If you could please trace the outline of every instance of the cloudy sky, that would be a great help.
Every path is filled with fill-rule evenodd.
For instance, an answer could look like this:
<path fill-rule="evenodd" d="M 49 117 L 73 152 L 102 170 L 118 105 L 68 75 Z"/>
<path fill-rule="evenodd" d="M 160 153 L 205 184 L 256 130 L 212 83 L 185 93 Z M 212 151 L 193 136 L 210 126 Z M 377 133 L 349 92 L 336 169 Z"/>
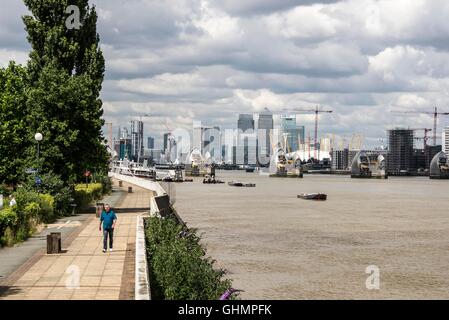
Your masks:
<path fill-rule="evenodd" d="M 449 0 L 352 0 L 346 1 L 316 0 L 93 0 L 100 17 L 98 27 L 107 64 L 107 73 L 102 95 L 106 120 L 114 122 L 114 130 L 134 117 L 148 113 L 153 117 L 144 118 L 147 132 L 158 136 L 166 129 L 164 123 L 173 128 L 181 127 L 190 128 L 193 120 L 200 120 L 206 125 L 220 125 L 224 127 L 235 127 L 238 113 L 257 113 L 267 107 L 274 111 L 280 111 L 285 108 L 306 108 L 318 105 L 335 110 L 333 114 L 321 116 L 320 133 L 332 133 L 343 136 L 359 133 L 365 134 L 367 147 L 376 146 L 385 136 L 385 130 L 397 126 L 432 127 L 432 117 L 427 115 L 405 116 L 391 114 L 391 110 L 431 110 L 436 105 L 443 111 L 449 111 Z M 26 63 L 29 47 L 20 17 L 27 12 L 21 0 L 2 0 L 0 14 L 0 67 L 12 59 L 22 63 Z M 299 115 L 298 119 L 313 135 L 313 116 Z M 439 119 L 439 126 L 449 125 L 449 117 Z"/>

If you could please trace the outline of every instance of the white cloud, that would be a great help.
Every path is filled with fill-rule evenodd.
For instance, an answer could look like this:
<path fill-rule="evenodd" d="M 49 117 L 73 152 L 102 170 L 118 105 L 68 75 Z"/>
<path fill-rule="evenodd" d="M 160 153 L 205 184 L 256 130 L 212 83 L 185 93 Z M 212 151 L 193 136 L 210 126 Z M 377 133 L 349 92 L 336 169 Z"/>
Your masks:
<path fill-rule="evenodd" d="M 6 67 L 9 63 L 10 61 L 14 61 L 19 64 L 25 64 L 28 59 L 28 52 L 15 50 L 5 49 L 0 48 L 0 67 Z"/>

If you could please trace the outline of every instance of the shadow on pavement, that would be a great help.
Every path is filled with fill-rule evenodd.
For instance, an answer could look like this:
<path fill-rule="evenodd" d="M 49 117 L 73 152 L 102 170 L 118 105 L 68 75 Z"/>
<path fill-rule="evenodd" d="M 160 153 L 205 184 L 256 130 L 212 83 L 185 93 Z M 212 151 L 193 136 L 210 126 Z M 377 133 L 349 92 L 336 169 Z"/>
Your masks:
<path fill-rule="evenodd" d="M 23 290 L 18 287 L 10 286 L 0 286 L 0 298 L 7 297 L 11 295 L 13 295 L 21 293 Z"/>

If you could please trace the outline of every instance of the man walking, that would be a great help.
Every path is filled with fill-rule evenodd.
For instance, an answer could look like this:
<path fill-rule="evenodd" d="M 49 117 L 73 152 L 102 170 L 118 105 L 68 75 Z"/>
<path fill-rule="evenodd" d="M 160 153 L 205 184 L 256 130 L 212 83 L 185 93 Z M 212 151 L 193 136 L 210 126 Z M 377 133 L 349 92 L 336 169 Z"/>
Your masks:
<path fill-rule="evenodd" d="M 111 209 L 109 204 L 105 204 L 104 209 L 104 210 L 101 215 L 100 220 L 100 224 L 99 229 L 101 232 L 102 228 L 102 223 L 103 225 L 103 252 L 105 253 L 107 249 L 108 235 L 109 237 L 109 251 L 112 252 L 113 250 L 113 233 L 115 226 L 117 218 L 115 214 Z"/>

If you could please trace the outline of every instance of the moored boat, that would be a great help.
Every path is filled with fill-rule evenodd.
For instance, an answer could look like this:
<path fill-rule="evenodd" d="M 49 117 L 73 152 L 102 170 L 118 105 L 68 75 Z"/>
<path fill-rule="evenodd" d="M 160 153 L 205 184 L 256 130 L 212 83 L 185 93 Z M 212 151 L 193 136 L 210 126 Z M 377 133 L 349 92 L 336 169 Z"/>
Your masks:
<path fill-rule="evenodd" d="M 222 184 L 225 182 L 220 180 L 219 180 L 214 177 L 216 176 L 209 176 L 207 174 L 203 180 L 203 184 Z"/>
<path fill-rule="evenodd" d="M 257 185 L 253 183 L 245 183 L 237 181 L 231 181 L 227 183 L 229 184 L 227 185 L 238 187 L 254 187 Z"/>
<path fill-rule="evenodd" d="M 248 173 L 251 173 L 255 171 L 256 169 L 256 167 L 254 166 L 249 165 L 245 167 L 245 171 Z"/>
<path fill-rule="evenodd" d="M 327 194 L 319 193 L 304 193 L 296 195 L 298 196 L 296 197 L 299 198 L 307 200 L 326 200 L 327 198 Z"/>

